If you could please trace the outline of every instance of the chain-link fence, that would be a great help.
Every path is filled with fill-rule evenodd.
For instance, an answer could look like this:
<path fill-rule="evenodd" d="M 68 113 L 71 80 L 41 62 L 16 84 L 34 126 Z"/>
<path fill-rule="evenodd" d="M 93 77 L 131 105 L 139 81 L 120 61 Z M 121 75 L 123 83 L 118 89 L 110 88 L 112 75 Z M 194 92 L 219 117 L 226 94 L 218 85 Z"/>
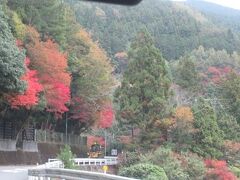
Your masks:
<path fill-rule="evenodd" d="M 85 136 L 81 136 L 72 134 L 68 134 L 60 133 L 44 130 L 35 130 L 35 137 L 37 142 L 46 142 L 50 143 L 65 144 L 81 146 L 86 146 L 87 142 L 87 137 Z"/>

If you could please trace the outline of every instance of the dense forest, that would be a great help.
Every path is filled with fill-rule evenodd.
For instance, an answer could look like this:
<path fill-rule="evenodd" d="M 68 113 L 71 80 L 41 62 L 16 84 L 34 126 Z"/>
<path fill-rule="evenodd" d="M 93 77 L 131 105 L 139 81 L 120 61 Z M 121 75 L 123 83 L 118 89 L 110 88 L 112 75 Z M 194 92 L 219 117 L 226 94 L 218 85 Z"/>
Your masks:
<path fill-rule="evenodd" d="M 109 59 L 103 49 L 99 47 L 98 43 L 92 40 L 88 32 L 83 29 L 75 20 L 74 15 L 68 5 L 58 0 L 47 1 L 24 1 L 6 1 L 1 7 L 1 78 L 1 119 L 12 122 L 16 125 L 18 129 L 30 124 L 38 128 L 54 129 L 57 131 L 64 131 L 65 127 L 63 119 L 69 121 L 69 133 L 81 133 L 98 121 L 100 126 L 107 125 L 102 118 L 102 113 L 112 113 L 111 92 L 116 83 L 112 74 L 113 69 Z"/>
<path fill-rule="evenodd" d="M 212 16 L 206 16 L 200 12 L 188 6 L 188 3 L 167 1 L 160 1 L 152 0 L 144 1 L 137 6 L 133 7 L 112 6 L 104 4 L 91 4 L 82 2 L 78 2 L 69 0 L 76 12 L 76 17 L 78 21 L 92 33 L 94 38 L 98 40 L 102 46 L 108 53 L 112 57 L 119 52 L 125 51 L 129 46 L 131 40 L 140 29 L 147 28 L 153 37 L 156 47 L 161 49 L 164 58 L 168 60 L 178 58 L 188 52 L 202 45 L 207 48 L 214 48 L 219 50 L 226 49 L 230 54 L 235 50 L 239 50 L 239 45 L 240 41 L 239 36 L 239 32 L 233 32 L 233 30 L 227 26 L 221 26 L 210 18 Z M 219 21 L 222 21 L 222 16 L 220 16 Z M 240 22 L 235 22 L 236 27 Z M 217 38 L 221 36 L 221 41 Z M 226 20 L 225 22 L 230 22 Z"/>
<path fill-rule="evenodd" d="M 67 131 L 71 134 L 87 134 L 89 140 L 101 143 L 108 133 L 107 146 L 109 151 L 113 148 L 118 149 L 124 156 L 118 168 L 119 175 L 144 179 L 182 180 L 211 179 L 236 180 L 240 178 L 240 32 L 240 22 L 237 21 L 240 11 L 205 2 L 192 1 L 180 2 L 153 0 L 145 0 L 137 6 L 130 7 L 70 0 L 0 0 L 0 124 L 11 123 L 15 130 L 16 140 L 24 128 L 31 127 L 58 132 L 64 132 L 68 122 Z M 221 12 L 227 12 L 224 16 Z"/>
<path fill-rule="evenodd" d="M 210 2 L 202 1 L 189 0 L 185 3 L 188 5 L 193 8 L 198 10 L 205 15 L 212 21 L 216 24 L 227 27 L 232 30 L 239 33 L 240 27 L 239 21 L 238 21 L 240 17 L 240 13 L 239 10 L 229 8 L 211 3 Z"/>

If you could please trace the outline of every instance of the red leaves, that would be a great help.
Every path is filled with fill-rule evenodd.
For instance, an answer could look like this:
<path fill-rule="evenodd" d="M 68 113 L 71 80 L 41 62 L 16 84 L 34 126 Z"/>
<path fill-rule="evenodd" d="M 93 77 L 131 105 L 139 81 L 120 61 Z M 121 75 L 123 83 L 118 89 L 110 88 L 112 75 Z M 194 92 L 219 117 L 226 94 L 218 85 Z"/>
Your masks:
<path fill-rule="evenodd" d="M 208 69 L 206 73 L 208 75 L 206 76 L 207 80 L 205 81 L 210 81 L 214 83 L 219 83 L 221 79 L 222 78 L 226 76 L 226 73 L 227 75 L 230 71 L 231 73 L 232 68 L 228 67 L 229 66 L 223 67 L 217 67 L 211 66 L 209 67 L 208 68 Z"/>
<path fill-rule="evenodd" d="M 49 77 L 51 77 L 57 81 L 58 81 L 64 84 L 69 87 L 70 85 L 71 78 L 68 72 L 67 71 L 68 66 L 67 65 L 67 59 L 66 55 L 58 51 L 58 45 L 50 40 L 48 40 L 45 42 L 40 43 L 42 44 L 41 49 L 35 49 L 37 50 L 44 54 L 45 58 L 44 59 L 40 59 L 42 60 L 34 63 L 39 66 L 39 71 L 42 71 L 42 73 L 46 73 Z"/>
<path fill-rule="evenodd" d="M 114 116 L 114 112 L 111 104 L 107 104 L 107 106 L 106 104 L 100 112 L 100 117 L 99 126 L 102 128 L 108 128 L 112 126 L 112 124 Z"/>
<path fill-rule="evenodd" d="M 31 66 L 38 71 L 38 76 L 44 90 L 44 94 L 46 98 L 47 104 L 47 110 L 50 112 L 54 112 L 56 116 L 61 116 L 62 112 L 63 113 L 69 110 L 66 105 L 70 100 L 70 90 L 69 88 L 71 80 L 70 74 L 67 71 L 68 66 L 67 65 L 67 60 L 66 55 L 60 52 L 58 48 L 58 45 L 51 40 L 48 40 L 45 42 L 40 41 L 38 32 L 33 28 L 29 27 L 28 30 L 27 43 L 26 48 L 27 46 L 28 53 L 32 60 L 31 62 Z"/>
<path fill-rule="evenodd" d="M 47 110 L 50 112 L 54 112 L 56 116 L 61 116 L 61 114 L 67 111 L 68 111 L 68 109 L 65 104 L 67 102 L 69 102 L 70 96 L 70 91 L 69 87 L 65 86 L 63 83 L 55 81 L 56 80 L 50 79 L 48 81 L 44 81 L 47 82 L 47 86 L 45 83 L 45 92 L 46 90 L 45 96 L 47 100 L 48 105 Z"/>
<path fill-rule="evenodd" d="M 211 160 L 205 160 L 205 164 L 207 168 L 209 168 L 207 173 L 206 176 L 207 179 L 211 179 L 228 180 L 237 180 L 237 177 L 231 172 L 229 170 L 225 161 Z"/>
<path fill-rule="evenodd" d="M 102 146 L 106 145 L 105 144 L 105 139 L 103 137 L 89 136 L 88 135 L 87 142 L 87 146 L 90 147 L 91 147 L 91 144 L 92 146 L 95 142 L 101 145 Z"/>
<path fill-rule="evenodd" d="M 8 101 L 11 105 L 12 108 L 17 108 L 21 106 L 22 106 L 28 109 L 33 106 L 38 104 L 38 95 L 41 90 L 42 92 L 42 86 L 43 85 L 39 84 L 39 81 L 37 77 L 37 72 L 33 70 L 29 70 L 28 68 L 30 61 L 29 57 L 28 59 L 27 57 L 25 61 L 26 68 L 26 72 L 21 79 L 27 82 L 27 88 L 23 94 L 16 94 L 7 96 Z"/>
<path fill-rule="evenodd" d="M 89 104 L 82 99 L 84 98 L 74 97 L 72 100 L 71 104 L 72 110 L 71 114 L 71 119 L 81 121 L 79 122 L 90 124 L 92 123 L 92 112 L 91 108 Z"/>
<path fill-rule="evenodd" d="M 215 160 L 207 159 L 209 160 L 205 160 L 205 163 L 206 167 L 211 168 L 220 168 L 218 169 L 223 168 L 228 168 L 226 167 L 227 163 L 224 161 Z"/>

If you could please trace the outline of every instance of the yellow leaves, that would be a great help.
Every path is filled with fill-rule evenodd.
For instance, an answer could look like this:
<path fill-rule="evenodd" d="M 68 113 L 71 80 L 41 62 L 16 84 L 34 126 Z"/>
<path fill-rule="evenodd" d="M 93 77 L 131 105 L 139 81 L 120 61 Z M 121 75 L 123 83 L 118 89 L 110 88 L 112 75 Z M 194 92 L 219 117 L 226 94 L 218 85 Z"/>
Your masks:
<path fill-rule="evenodd" d="M 175 116 L 177 120 L 181 120 L 189 122 L 192 122 L 194 118 L 193 119 L 193 114 L 191 109 L 190 107 L 186 107 L 182 106 L 183 107 L 177 107 L 176 111 L 175 112 Z"/>
<path fill-rule="evenodd" d="M 173 127 L 178 126 L 183 123 L 192 124 L 194 117 L 193 119 L 193 114 L 191 109 L 190 107 L 186 107 L 182 106 L 183 107 L 177 107 L 176 111 L 175 112 L 175 117 L 169 117 L 161 119 L 155 120 L 154 122 L 154 126 L 161 129 L 167 129 Z"/>
<path fill-rule="evenodd" d="M 109 57 L 108 59 L 106 52 L 102 49 L 101 49 L 99 44 L 97 43 L 99 42 L 95 42 L 91 39 L 91 35 L 85 30 L 83 29 L 79 29 L 81 30 L 76 34 L 76 38 L 78 38 L 82 40 L 88 47 L 89 45 L 90 51 L 88 56 L 92 58 L 92 59 L 104 61 L 107 61 L 110 66 L 109 59 Z"/>
<path fill-rule="evenodd" d="M 86 93 L 85 95 L 92 97 L 92 99 L 96 100 L 97 99 L 102 99 L 110 94 L 115 85 L 115 80 L 112 75 L 113 69 L 113 68 L 108 57 L 107 56 L 106 52 L 102 49 L 98 43 L 93 41 L 90 34 L 85 30 L 84 29 L 80 29 L 78 33 L 74 36 L 78 39 L 84 43 L 89 49 L 87 54 L 81 58 L 79 58 L 79 65 L 82 79 L 81 81 L 86 83 L 84 88 L 85 90 L 81 89 Z M 90 82 L 92 83 L 87 83 Z"/>
<path fill-rule="evenodd" d="M 21 20 L 18 16 L 16 12 L 13 12 L 12 15 L 11 19 L 14 27 L 14 33 L 16 38 L 22 40 L 23 40 L 24 37 L 26 32 L 26 28 L 24 24 L 23 24 Z"/>
<path fill-rule="evenodd" d="M 174 124 L 174 122 L 173 118 L 163 118 L 165 119 L 157 120 L 156 120 L 154 125 L 156 126 L 154 127 L 158 127 L 162 129 L 167 129 Z"/>
<path fill-rule="evenodd" d="M 189 133 L 192 133 L 197 131 L 193 126 L 193 122 L 194 118 L 191 108 L 186 106 L 180 106 L 179 108 L 178 106 L 175 112 L 176 123 L 175 126 L 176 127 L 181 130 Z"/>

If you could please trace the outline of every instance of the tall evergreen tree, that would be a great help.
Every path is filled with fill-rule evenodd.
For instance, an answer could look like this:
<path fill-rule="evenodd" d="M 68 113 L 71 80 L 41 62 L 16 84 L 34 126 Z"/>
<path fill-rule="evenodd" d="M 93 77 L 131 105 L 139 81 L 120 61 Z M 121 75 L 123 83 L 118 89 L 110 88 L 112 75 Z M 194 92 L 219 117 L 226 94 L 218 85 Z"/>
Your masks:
<path fill-rule="evenodd" d="M 3 12 L 1 6 L 0 9 L 0 96 L 5 93 L 20 92 L 24 91 L 25 86 L 25 82 L 20 79 L 22 75 L 23 75 L 25 70 L 24 63 L 25 56 L 23 52 L 20 52 L 20 51 L 16 45 L 16 43 L 9 26 L 7 22 L 7 19 Z"/>
<path fill-rule="evenodd" d="M 195 64 L 191 58 L 189 57 L 185 57 L 185 58 L 180 60 L 179 63 L 179 65 L 177 69 L 177 84 L 178 84 L 182 87 L 191 90 L 195 91 L 194 90 L 198 89 L 199 86 L 198 81 L 199 83 L 199 78 L 198 74 L 196 70 Z"/>
<path fill-rule="evenodd" d="M 64 1 L 60 0 L 40 0 L 42 1 L 34 0 L 9 0 L 8 5 L 12 10 L 16 11 L 25 24 L 33 26 L 40 32 L 41 36 L 44 40 L 49 37 L 54 38 L 59 45 L 64 48 L 66 45 L 68 38 L 71 37 L 71 34 L 74 34 L 77 27 L 74 17 L 74 15 L 70 8 Z"/>
<path fill-rule="evenodd" d="M 136 38 L 131 45 L 128 55 L 129 57 L 129 65 L 123 77 L 122 85 L 116 90 L 115 98 L 119 105 L 118 113 L 120 116 L 119 121 L 131 126 L 139 128 L 143 130 L 143 132 L 152 132 L 155 122 L 162 119 L 167 112 L 168 104 L 168 99 L 170 95 L 170 80 L 165 61 L 162 57 L 160 52 L 154 45 L 153 41 L 150 36 L 146 31 L 138 33 Z"/>
<path fill-rule="evenodd" d="M 227 110 L 229 114 L 236 118 L 236 119 L 239 125 L 240 123 L 240 77 L 237 73 L 233 72 L 232 72 L 228 74 L 225 79 L 224 78 L 220 85 L 220 92 L 221 102 L 226 110 Z"/>
<path fill-rule="evenodd" d="M 220 150 L 219 149 L 221 148 L 223 141 L 223 133 L 220 129 L 217 122 L 217 117 L 215 112 L 212 106 L 207 101 L 202 98 L 199 98 L 193 107 L 194 119 L 194 125 L 197 130 L 195 138 L 195 144 L 193 144 L 193 151 L 203 156 L 208 157 L 219 158 L 222 154 Z"/>

